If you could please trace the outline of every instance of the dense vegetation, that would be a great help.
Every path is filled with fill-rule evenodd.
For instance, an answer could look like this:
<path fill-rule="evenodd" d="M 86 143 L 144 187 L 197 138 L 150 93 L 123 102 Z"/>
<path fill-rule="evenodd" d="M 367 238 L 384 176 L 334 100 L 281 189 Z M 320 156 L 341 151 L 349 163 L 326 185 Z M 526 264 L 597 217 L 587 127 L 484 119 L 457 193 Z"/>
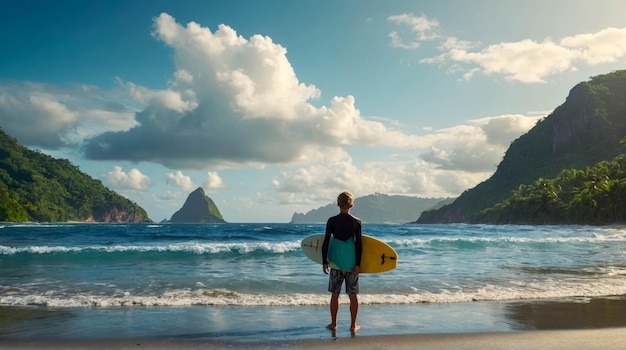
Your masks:
<path fill-rule="evenodd" d="M 136 204 L 103 186 L 101 182 L 86 175 L 68 161 L 56 159 L 44 154 L 30 150 L 18 144 L 16 140 L 10 137 L 0 128 L 0 221 L 9 222 L 22 222 L 26 221 L 43 222 L 91 221 L 104 222 L 145 222 L 150 221 L 145 211 Z"/>
<path fill-rule="evenodd" d="M 530 185 L 521 185 L 514 191 L 510 197 L 491 208 L 483 210 L 479 219 L 482 222 L 502 224 L 602 224 L 626 221 L 626 155 L 621 155 L 610 161 L 602 161 L 593 167 L 589 167 L 583 170 L 569 169 L 562 171 L 555 179 L 546 179 L 540 178 Z"/>
<path fill-rule="evenodd" d="M 455 202 L 440 209 L 423 212 L 417 223 L 483 222 L 488 217 L 490 222 L 495 220 L 493 216 L 485 216 L 480 212 L 505 200 L 512 190 L 516 190 L 519 196 L 535 185 L 538 179 L 555 179 L 565 169 L 585 169 L 603 161 L 610 161 L 624 152 L 620 141 L 626 134 L 626 70 L 593 77 L 588 81 L 577 84 L 570 92 L 565 102 L 528 132 L 513 142 L 492 177 L 472 189 L 464 192 Z M 581 213 L 582 218 L 592 218 Z M 515 222 L 523 222 L 520 217 Z"/>

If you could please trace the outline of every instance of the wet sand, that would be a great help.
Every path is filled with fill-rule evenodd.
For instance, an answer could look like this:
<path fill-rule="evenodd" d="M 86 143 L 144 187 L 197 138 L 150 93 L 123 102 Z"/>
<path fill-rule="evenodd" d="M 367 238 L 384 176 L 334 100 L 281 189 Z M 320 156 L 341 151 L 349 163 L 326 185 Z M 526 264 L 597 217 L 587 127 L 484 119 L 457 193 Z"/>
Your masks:
<path fill-rule="evenodd" d="M 224 342 L 173 340 L 121 340 L 65 341 L 10 341 L 2 343 L 1 348 L 30 349 L 42 348 L 51 349 L 136 349 L 140 348 L 155 349 L 283 349 L 287 348 L 302 349 L 326 349 L 330 348 L 349 349 L 479 349 L 487 350 L 492 349 L 623 349 L 626 342 L 626 328 L 605 328 L 589 330 L 532 331 L 522 332 L 433 334 L 374 336 L 320 340 L 283 341 L 261 342 Z"/>
<path fill-rule="evenodd" d="M 287 326 L 283 325 L 263 332 L 263 325 L 249 335 L 223 337 L 222 332 L 194 334 L 185 325 L 179 333 L 162 334 L 155 328 L 151 332 L 131 333 L 121 336 L 115 333 L 101 333 L 80 339 L 59 335 L 31 338 L 3 335 L 0 331 L 0 349 L 136 349 L 140 348 L 155 349 L 323 349 L 333 348 L 354 349 L 598 349 L 623 349 L 626 342 L 626 299 L 622 296 L 598 298 L 572 298 L 561 300 L 516 301 L 499 304 L 489 303 L 472 303 L 465 305 L 428 305 L 364 307 L 385 312 L 375 317 L 364 312 L 363 329 L 353 336 L 347 329 L 340 328 L 334 336 L 327 330 L 323 329 L 327 314 L 307 317 L 301 334 L 281 333 Z M 490 309 L 486 306 L 499 306 L 492 309 L 497 316 L 487 319 L 491 324 L 490 328 L 472 328 L 472 321 L 483 316 L 476 310 Z M 304 323 L 302 311 L 297 308 L 292 308 L 273 315 L 282 322 L 292 323 L 299 318 Z M 421 325 L 437 321 L 435 328 L 406 327 L 402 333 L 398 333 L 398 324 L 384 325 L 380 322 L 393 317 L 406 323 Z M 3 313 L 12 316 L 0 322 L 0 326 L 19 323 L 15 311 Z M 171 310 L 167 313 L 172 320 L 192 317 L 193 310 L 181 309 L 180 318 L 174 318 Z M 134 318 L 133 325 L 141 324 L 154 314 L 147 314 L 140 320 Z M 52 323 L 63 322 L 64 318 L 51 318 Z M 420 313 L 424 321 L 414 322 Z M 441 312 L 447 312 L 448 318 L 443 320 Z M 251 314 L 260 317 L 264 310 Z M 375 328 L 374 318 L 381 327 Z M 76 322 L 84 322 L 85 318 L 78 318 Z M 43 317 L 39 312 L 32 317 Z M 63 329 L 61 324 L 54 329 Z"/>

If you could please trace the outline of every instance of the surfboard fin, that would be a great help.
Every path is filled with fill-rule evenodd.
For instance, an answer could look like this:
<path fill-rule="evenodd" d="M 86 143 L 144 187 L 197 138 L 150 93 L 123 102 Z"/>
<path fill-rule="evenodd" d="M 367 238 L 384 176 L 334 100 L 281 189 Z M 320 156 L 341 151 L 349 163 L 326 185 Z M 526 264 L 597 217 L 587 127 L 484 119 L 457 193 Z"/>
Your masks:
<path fill-rule="evenodd" d="M 381 265 L 384 265 L 385 263 L 385 259 L 386 257 L 384 253 L 381 256 Z M 389 256 L 391 257 L 387 257 L 391 260 L 396 260 L 396 257 L 394 256 Z"/>

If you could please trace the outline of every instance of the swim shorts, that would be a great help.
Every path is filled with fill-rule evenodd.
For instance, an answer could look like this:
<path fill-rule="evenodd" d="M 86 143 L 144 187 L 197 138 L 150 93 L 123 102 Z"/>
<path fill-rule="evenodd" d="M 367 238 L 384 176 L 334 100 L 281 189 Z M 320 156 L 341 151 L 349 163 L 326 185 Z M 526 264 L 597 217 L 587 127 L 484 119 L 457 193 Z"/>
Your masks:
<path fill-rule="evenodd" d="M 343 271 L 331 268 L 329 276 L 329 284 L 328 291 L 334 294 L 340 294 L 342 285 L 345 279 L 346 284 L 345 289 L 347 294 L 358 294 L 359 290 L 359 283 L 358 285 L 359 276 L 354 274 L 352 271 Z"/>

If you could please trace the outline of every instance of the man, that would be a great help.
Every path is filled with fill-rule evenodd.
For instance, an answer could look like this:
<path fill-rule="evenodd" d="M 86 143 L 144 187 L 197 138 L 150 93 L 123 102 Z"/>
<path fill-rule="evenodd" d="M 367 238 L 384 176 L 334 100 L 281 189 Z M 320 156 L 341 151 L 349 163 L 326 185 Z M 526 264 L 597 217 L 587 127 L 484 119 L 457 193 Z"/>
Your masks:
<path fill-rule="evenodd" d="M 328 290 L 332 293 L 330 304 L 331 323 L 325 327 L 335 332 L 337 328 L 337 316 L 339 305 L 339 297 L 344 280 L 346 284 L 345 291 L 349 295 L 350 303 L 351 323 L 350 330 L 354 333 L 361 327 L 356 324 L 358 309 L 358 300 L 360 264 L 362 252 L 362 227 L 361 220 L 351 215 L 350 210 L 354 204 L 354 196 L 347 191 L 338 195 L 337 204 L 341 213 L 328 219 L 325 234 L 325 238 L 322 246 L 323 272 L 329 275 L 329 285 Z M 329 274 L 329 260 L 340 268 L 331 268 Z"/>

